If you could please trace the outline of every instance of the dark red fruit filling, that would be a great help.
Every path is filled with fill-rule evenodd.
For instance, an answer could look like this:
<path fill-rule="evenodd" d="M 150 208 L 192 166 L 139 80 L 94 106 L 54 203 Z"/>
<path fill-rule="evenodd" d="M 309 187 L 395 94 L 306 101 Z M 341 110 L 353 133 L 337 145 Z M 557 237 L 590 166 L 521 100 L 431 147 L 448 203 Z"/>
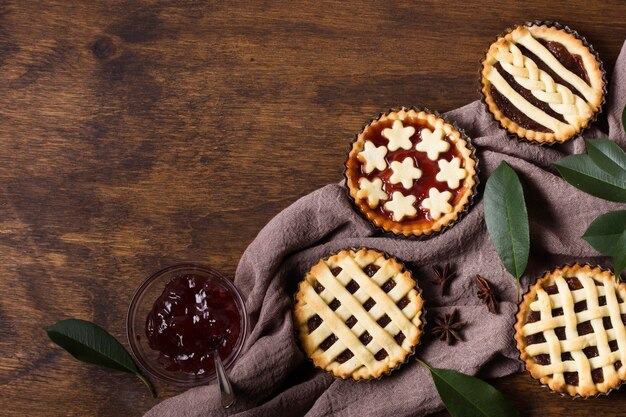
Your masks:
<path fill-rule="evenodd" d="M 214 280 L 200 275 L 186 274 L 172 279 L 165 287 L 162 293 L 155 302 L 146 320 L 146 335 L 151 348 L 160 352 L 158 360 L 167 370 L 199 374 L 212 373 L 214 369 L 214 351 L 218 348 L 220 357 L 226 358 L 236 346 L 241 330 L 241 316 L 236 302 L 231 291 Z M 316 324 L 310 321 L 309 326 Z"/>

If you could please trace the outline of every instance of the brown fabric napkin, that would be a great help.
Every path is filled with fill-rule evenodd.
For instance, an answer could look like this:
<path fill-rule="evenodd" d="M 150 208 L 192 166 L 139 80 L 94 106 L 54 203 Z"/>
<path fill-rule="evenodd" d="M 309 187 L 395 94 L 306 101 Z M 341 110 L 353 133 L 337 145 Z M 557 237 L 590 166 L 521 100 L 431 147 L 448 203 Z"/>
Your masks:
<path fill-rule="evenodd" d="M 429 323 L 436 316 L 456 308 L 467 325 L 463 333 L 464 341 L 448 346 L 443 342 L 426 336 L 415 355 L 432 366 L 453 369 L 485 378 L 504 376 L 522 370 L 513 341 L 513 325 L 516 308 L 514 279 L 503 267 L 489 239 L 483 219 L 482 185 L 475 205 L 461 222 L 440 236 L 424 241 L 383 237 L 356 214 L 349 202 L 344 187 L 340 184 L 327 186 L 300 199 L 271 220 L 246 250 L 238 267 L 235 282 L 245 295 L 252 327 L 243 353 L 229 372 L 237 393 L 238 403 L 228 411 L 221 408 L 216 384 L 196 388 L 161 403 L 148 412 L 145 416 L 299 416 L 422 416 L 439 410 L 443 407 L 429 374 L 414 360 L 380 380 L 359 383 L 337 379 L 312 367 L 296 345 L 290 308 L 297 283 L 308 269 L 322 257 L 344 248 L 365 246 L 382 250 L 406 262 L 422 287 Z M 506 160 L 518 173 L 523 183 L 529 214 L 531 237 L 530 259 L 523 283 L 525 289 L 531 279 L 556 266 L 575 261 L 611 266 L 610 259 L 601 256 L 579 237 L 594 218 L 611 210 L 624 209 L 625 205 L 607 202 L 579 191 L 562 180 L 550 164 L 566 155 L 585 152 L 582 137 L 551 148 L 510 140 L 478 101 L 447 114 L 473 138 L 479 155 L 481 184 L 502 160 Z M 621 111 L 626 103 L 626 47 L 623 47 L 616 65 L 607 101 L 610 138 L 625 148 L 626 139 L 621 126 Z M 492 283 L 501 299 L 499 315 L 491 314 L 478 299 L 473 280 L 480 273 Z M 449 295 L 442 297 L 438 286 L 434 282 L 430 265 L 451 262 L 458 272 L 449 289 Z M 601 132 L 591 131 L 586 136 L 598 136 Z"/>

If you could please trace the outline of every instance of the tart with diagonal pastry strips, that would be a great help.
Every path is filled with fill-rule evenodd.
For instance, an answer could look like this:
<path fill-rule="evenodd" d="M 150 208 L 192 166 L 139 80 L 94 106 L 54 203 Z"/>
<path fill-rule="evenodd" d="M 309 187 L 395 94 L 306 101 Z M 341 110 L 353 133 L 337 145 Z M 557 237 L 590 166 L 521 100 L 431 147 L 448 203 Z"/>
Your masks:
<path fill-rule="evenodd" d="M 378 378 L 399 367 L 414 351 L 423 333 L 423 301 L 415 280 L 402 263 L 380 252 L 369 249 L 348 250 L 341 251 L 320 261 L 310 269 L 299 286 L 295 298 L 294 319 L 299 341 L 302 348 L 315 365 L 338 377 L 357 380 Z"/>
<path fill-rule="evenodd" d="M 471 204 L 477 181 L 477 161 L 470 143 L 466 135 L 442 118 L 429 112 L 403 108 L 382 115 L 368 124 L 357 137 L 346 162 L 346 185 L 358 211 L 376 226 L 388 232 L 406 236 L 426 236 L 441 231 L 455 223 Z"/>
<path fill-rule="evenodd" d="M 563 142 L 577 135 L 594 120 L 604 101 L 605 79 L 601 61 L 584 40 L 571 30 L 546 24 L 530 23 L 515 27 L 499 38 L 490 46 L 482 64 L 481 90 L 488 110 L 505 130 L 520 138 L 541 143 Z"/>

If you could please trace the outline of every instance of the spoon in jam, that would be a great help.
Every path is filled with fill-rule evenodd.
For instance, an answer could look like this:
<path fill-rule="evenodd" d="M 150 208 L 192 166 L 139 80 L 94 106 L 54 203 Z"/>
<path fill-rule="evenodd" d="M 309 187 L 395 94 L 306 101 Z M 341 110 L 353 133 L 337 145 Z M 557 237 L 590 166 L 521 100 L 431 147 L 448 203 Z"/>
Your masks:
<path fill-rule="evenodd" d="M 230 382 L 227 376 L 226 371 L 221 360 L 219 353 L 219 345 L 220 347 L 224 338 L 222 335 L 222 338 L 215 348 L 213 352 L 215 368 L 216 375 L 221 397 L 221 403 L 222 407 L 226 409 L 233 405 L 236 399 Z"/>

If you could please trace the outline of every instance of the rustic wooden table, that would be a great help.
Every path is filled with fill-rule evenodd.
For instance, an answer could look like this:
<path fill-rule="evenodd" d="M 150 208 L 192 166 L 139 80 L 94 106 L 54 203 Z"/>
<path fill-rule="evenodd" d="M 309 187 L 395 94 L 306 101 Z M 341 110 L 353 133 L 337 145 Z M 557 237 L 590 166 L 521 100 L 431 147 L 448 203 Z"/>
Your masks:
<path fill-rule="evenodd" d="M 369 3 L 262 1 L 240 2 L 210 1 L 161 2 L 111 1 L 0 2 L 0 378 L 0 414 L 7 416 L 138 416 L 162 399 L 181 391 L 158 384 L 160 399 L 152 399 L 142 385 L 129 376 L 78 363 L 47 340 L 43 327 L 67 316 L 94 320 L 125 342 L 124 320 L 131 292 L 151 272 L 180 261 L 208 262 L 232 276 L 241 254 L 262 226 L 273 216 L 301 196 L 340 179 L 347 144 L 368 117 L 396 105 L 417 105 L 445 111 L 477 99 L 478 65 L 483 50 L 506 26 L 534 18 L 557 20 L 575 27 L 593 43 L 610 72 L 626 35 L 626 2 L 616 1 L 597 2 L 486 2 L 469 6 L 466 1 Z M 611 416 L 625 414 L 626 394 L 623 389 L 599 400 L 573 401 L 550 394 L 523 373 L 493 382 L 527 415 Z"/>

